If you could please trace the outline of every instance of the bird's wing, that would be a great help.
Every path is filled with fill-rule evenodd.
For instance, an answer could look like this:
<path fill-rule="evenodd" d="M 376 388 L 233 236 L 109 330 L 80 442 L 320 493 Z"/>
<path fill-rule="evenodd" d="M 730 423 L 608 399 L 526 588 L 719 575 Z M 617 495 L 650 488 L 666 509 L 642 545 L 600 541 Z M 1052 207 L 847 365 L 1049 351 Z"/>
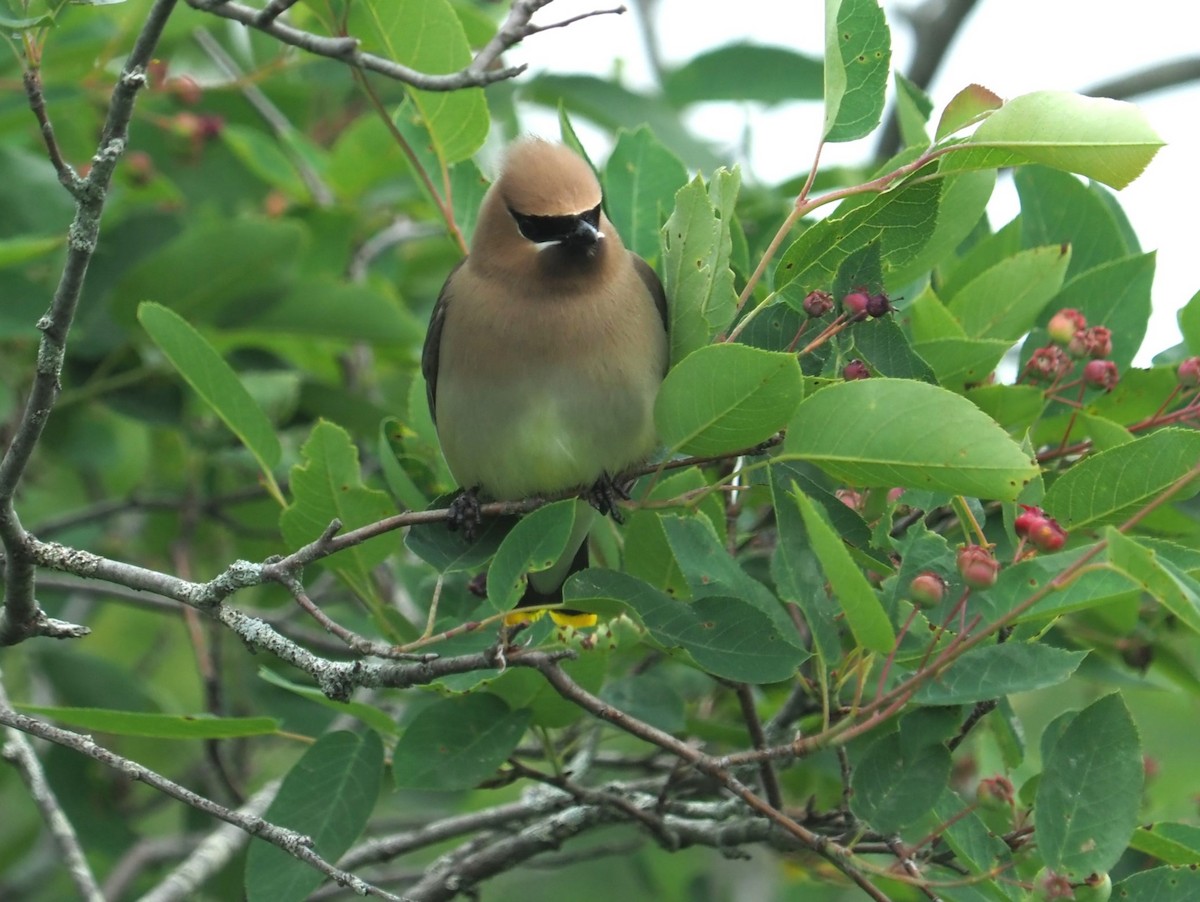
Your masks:
<path fill-rule="evenodd" d="M 641 257 L 631 252 L 630 255 L 635 271 L 650 292 L 662 321 L 664 330 L 669 332 L 669 315 L 666 295 L 660 279 L 654 269 Z"/>
<path fill-rule="evenodd" d="M 427 331 L 422 353 L 421 368 L 426 381 L 427 399 L 431 415 L 436 424 L 436 391 L 440 354 L 441 340 L 449 294 L 450 284 L 461 267 L 466 262 L 465 258 L 452 269 L 443 285 L 435 304 Z"/>

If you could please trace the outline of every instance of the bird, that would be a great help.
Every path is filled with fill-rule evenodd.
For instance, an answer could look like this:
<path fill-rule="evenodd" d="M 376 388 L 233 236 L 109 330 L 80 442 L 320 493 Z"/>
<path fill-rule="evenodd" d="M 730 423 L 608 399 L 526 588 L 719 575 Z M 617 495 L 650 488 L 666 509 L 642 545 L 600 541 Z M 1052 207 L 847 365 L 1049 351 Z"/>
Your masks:
<path fill-rule="evenodd" d="M 584 494 L 564 556 L 547 570 L 530 573 L 522 606 L 561 602 L 561 586 L 569 574 L 587 565 L 587 534 L 599 513 L 620 518 L 616 500 L 623 495 L 622 475 L 648 459 L 659 444 L 652 409 L 669 364 L 667 299 L 661 282 L 650 264 L 626 248 L 604 210 L 600 185 L 589 163 L 567 146 L 534 137 L 514 141 L 506 153 L 498 176 L 484 195 L 467 256 L 450 271 L 435 304 L 421 357 L 428 402 L 448 469 L 462 490 L 451 505 L 450 524 L 470 537 L 479 522 L 479 499 L 514 500 L 578 491 Z M 558 611 L 557 623 L 594 625 L 595 617 Z"/>

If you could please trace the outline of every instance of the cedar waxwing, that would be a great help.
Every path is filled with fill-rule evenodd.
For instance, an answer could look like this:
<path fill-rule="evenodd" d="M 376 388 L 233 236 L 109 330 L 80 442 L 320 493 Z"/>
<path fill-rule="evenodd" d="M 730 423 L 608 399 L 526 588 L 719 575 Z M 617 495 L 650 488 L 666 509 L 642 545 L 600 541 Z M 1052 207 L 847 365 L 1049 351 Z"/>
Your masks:
<path fill-rule="evenodd" d="M 421 359 L 430 408 L 449 470 L 465 492 L 457 498 L 451 524 L 472 531 L 478 520 L 477 496 L 506 501 L 573 490 L 590 490 L 589 500 L 602 513 L 615 512 L 616 477 L 646 460 L 657 445 L 652 409 L 668 363 L 666 295 L 656 274 L 646 262 L 626 249 L 601 207 L 601 188 L 589 165 L 566 146 L 528 138 L 510 147 L 500 174 L 483 199 L 468 257 L 450 273 L 436 302 Z M 565 557 L 549 570 L 532 574 L 524 605 L 561 600 L 561 585 L 569 573 L 586 565 L 586 537 L 596 512 L 581 502 Z"/>

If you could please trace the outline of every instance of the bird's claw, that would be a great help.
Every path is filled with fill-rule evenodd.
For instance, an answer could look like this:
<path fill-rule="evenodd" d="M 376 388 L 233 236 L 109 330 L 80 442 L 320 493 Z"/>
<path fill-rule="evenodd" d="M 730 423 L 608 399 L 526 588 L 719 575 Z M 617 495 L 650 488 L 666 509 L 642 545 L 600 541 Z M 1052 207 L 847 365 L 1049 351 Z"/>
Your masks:
<path fill-rule="evenodd" d="M 613 477 L 605 472 L 584 494 L 585 499 L 603 516 L 611 516 L 616 523 L 623 524 L 624 520 L 617 503 L 622 500 L 630 500 L 628 488 L 631 483 Z"/>
<path fill-rule="evenodd" d="M 478 496 L 478 486 L 461 492 L 449 505 L 448 527 L 452 532 L 461 529 L 464 537 L 469 541 L 473 540 L 482 521 L 481 505 Z"/>

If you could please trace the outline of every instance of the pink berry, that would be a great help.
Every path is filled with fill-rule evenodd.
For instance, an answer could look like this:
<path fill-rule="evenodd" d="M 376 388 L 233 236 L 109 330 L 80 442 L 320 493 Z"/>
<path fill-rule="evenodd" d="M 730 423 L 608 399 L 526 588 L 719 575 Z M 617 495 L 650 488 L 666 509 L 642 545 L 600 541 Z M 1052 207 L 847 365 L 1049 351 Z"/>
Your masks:
<path fill-rule="evenodd" d="M 869 296 L 863 290 L 856 290 L 845 295 L 842 300 L 843 308 L 852 318 L 857 319 L 865 318 L 867 315 L 868 306 L 870 302 Z"/>
<path fill-rule="evenodd" d="M 1026 365 L 1025 372 L 1029 379 L 1034 382 L 1045 381 L 1053 381 L 1069 372 L 1073 368 L 1073 364 L 1062 348 L 1053 345 L 1035 349 Z"/>
<path fill-rule="evenodd" d="M 920 608 L 932 608 L 941 603 L 944 597 L 946 586 L 945 580 L 939 575 L 932 571 L 924 571 L 913 578 L 910 584 L 909 593 L 910 600 Z"/>
<path fill-rule="evenodd" d="M 1177 379 L 1180 385 L 1189 388 L 1200 386 L 1200 356 L 1195 356 L 1186 359 L 1179 364 L 1177 371 Z"/>
<path fill-rule="evenodd" d="M 1110 391 L 1116 386 L 1119 380 L 1119 370 L 1114 362 L 1107 360 L 1092 359 L 1088 361 L 1083 370 L 1083 379 L 1090 386 Z"/>
<path fill-rule="evenodd" d="M 959 572 L 968 586 L 977 589 L 988 589 L 996 583 L 1000 566 L 989 548 L 978 545 L 968 545 L 958 550 L 957 563 Z"/>
<path fill-rule="evenodd" d="M 1077 332 L 1087 328 L 1087 321 L 1083 314 L 1072 308 L 1066 308 L 1059 311 L 1052 316 L 1047 326 L 1048 333 L 1052 341 L 1059 345 L 1067 345 Z"/>

